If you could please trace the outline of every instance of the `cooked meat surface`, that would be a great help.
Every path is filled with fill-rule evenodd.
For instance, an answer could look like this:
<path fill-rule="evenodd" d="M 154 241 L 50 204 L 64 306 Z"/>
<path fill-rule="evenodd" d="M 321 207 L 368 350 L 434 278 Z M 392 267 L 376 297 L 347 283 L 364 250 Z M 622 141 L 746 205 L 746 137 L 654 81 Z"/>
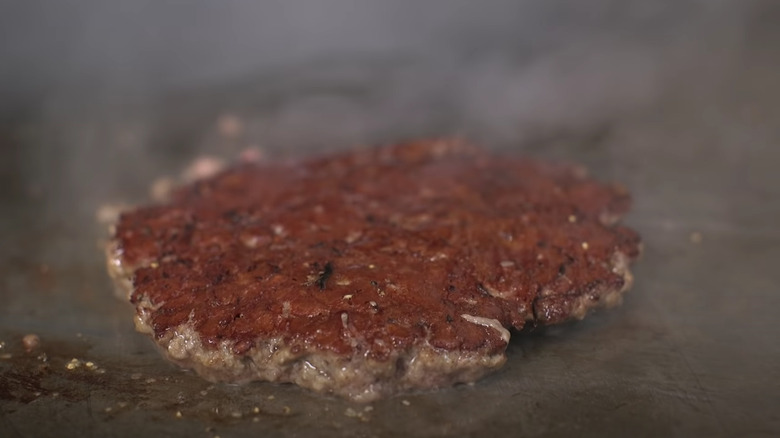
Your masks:
<path fill-rule="evenodd" d="M 256 163 L 239 165 L 175 191 L 168 203 L 138 208 L 120 215 L 109 251 L 109 269 L 137 309 L 136 327 L 152 336 L 169 358 L 213 380 L 239 382 L 254 380 L 284 381 L 364 402 L 399 391 L 473 381 L 503 364 L 511 330 L 581 318 L 593 307 L 615 305 L 632 282 L 628 266 L 641 252 L 638 234 L 616 223 L 629 207 L 629 194 L 622 187 L 595 182 L 574 166 L 548 164 L 486 151 L 458 141 L 421 141 L 387 147 L 363 149 L 290 163 Z"/>

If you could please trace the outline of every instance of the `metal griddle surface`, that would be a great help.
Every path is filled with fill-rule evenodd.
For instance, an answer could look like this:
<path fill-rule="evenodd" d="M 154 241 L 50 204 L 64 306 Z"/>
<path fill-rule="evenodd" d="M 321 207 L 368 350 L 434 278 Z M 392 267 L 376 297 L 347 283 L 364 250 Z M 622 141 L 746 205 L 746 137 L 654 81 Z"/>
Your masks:
<path fill-rule="evenodd" d="M 146 337 L 133 331 L 131 306 L 114 298 L 99 245 L 105 230 L 95 222 L 94 212 L 101 203 L 119 200 L 142 202 L 150 179 L 175 172 L 202 151 L 230 156 L 245 144 L 220 144 L 207 126 L 225 109 L 250 120 L 257 112 L 239 86 L 186 94 L 150 105 L 48 117 L 36 114 L 3 127 L 2 197 L 0 207 L 0 436 L 404 436 L 768 436 L 780 434 L 780 357 L 778 321 L 780 272 L 780 173 L 775 171 L 780 158 L 778 63 L 759 44 L 757 50 L 744 49 L 744 58 L 728 81 L 663 90 L 653 104 L 629 115 L 618 115 L 593 125 L 513 141 L 491 140 L 489 131 L 475 135 L 495 147 L 512 147 L 532 155 L 582 162 L 601 178 L 622 181 L 633 191 L 636 206 L 626 222 L 640 231 L 647 245 L 643 258 L 635 267 L 636 284 L 621 308 L 599 312 L 578 323 L 513 335 L 506 367 L 476 384 L 401 396 L 365 405 L 319 396 L 293 386 L 260 383 L 238 386 L 209 383 L 164 361 Z M 367 139 L 371 141 L 456 130 L 457 123 L 439 120 L 436 127 L 389 128 Z M 303 151 L 318 143 L 281 138 L 269 148 L 284 156 L 286 140 Z M 31 354 L 22 349 L 21 336 L 38 333 L 42 346 Z M 153 143 L 140 152 L 124 143 Z M 321 144 L 335 144 L 338 137 L 318 138 Z M 275 88 L 284 100 L 284 88 L 275 83 Z"/>

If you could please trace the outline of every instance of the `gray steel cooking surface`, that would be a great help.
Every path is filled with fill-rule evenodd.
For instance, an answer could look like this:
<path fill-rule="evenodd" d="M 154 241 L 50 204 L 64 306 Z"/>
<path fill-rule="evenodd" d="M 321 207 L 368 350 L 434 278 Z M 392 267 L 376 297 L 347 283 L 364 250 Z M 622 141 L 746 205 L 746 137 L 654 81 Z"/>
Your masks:
<path fill-rule="evenodd" d="M 780 292 L 780 171 L 780 56 L 779 9 L 771 2 L 715 2 L 723 9 L 700 13 L 694 2 L 679 2 L 689 8 L 673 22 L 649 6 L 644 13 L 663 17 L 656 23 L 614 5 L 609 27 L 572 12 L 588 38 L 507 45 L 499 49 L 444 59 L 409 56 L 359 56 L 300 63 L 133 101 L 75 99 L 73 94 L 4 114 L 0 124 L 0 400 L 0 436 L 302 436 L 780 436 Z M 645 255 L 635 267 L 636 284 L 620 308 L 594 313 L 583 321 L 554 328 L 513 334 L 505 368 L 475 384 L 400 396 L 365 405 L 317 395 L 290 385 L 257 383 L 241 386 L 211 384 L 164 361 L 149 339 L 133 331 L 131 306 L 114 297 L 101 250 L 105 229 L 94 216 L 101 205 L 144 202 L 151 180 L 177 174 L 201 153 L 230 159 L 250 145 L 281 156 L 424 135 L 463 134 L 495 148 L 514 148 L 518 153 L 584 163 L 601 179 L 621 181 L 631 189 L 636 203 L 626 223 L 639 230 L 645 242 Z M 226 115 L 240 119 L 240 133 L 219 133 Z M 24 351 L 22 336 L 35 333 L 41 344 L 31 352 Z"/>

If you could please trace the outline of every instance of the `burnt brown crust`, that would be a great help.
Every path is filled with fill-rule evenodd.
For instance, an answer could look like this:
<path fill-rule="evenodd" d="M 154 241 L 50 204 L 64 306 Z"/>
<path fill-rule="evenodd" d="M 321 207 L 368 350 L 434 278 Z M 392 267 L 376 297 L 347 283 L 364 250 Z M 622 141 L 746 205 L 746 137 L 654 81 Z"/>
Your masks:
<path fill-rule="evenodd" d="M 296 163 L 241 165 L 177 191 L 168 204 L 144 207 L 124 213 L 118 221 L 109 259 L 114 277 L 128 283 L 130 300 L 137 305 L 142 324 L 166 348 L 183 327 L 196 335 L 203 351 L 224 349 L 238 358 L 252 358 L 261 343 L 274 338 L 296 358 L 316 354 L 353 362 L 357 360 L 379 364 L 425 351 L 497 358 L 488 369 L 500 365 L 509 338 L 505 328 L 519 329 L 528 324 L 550 324 L 584 316 L 589 308 L 617 303 L 632 281 L 627 265 L 639 255 L 641 241 L 634 231 L 614 224 L 629 208 L 630 200 L 626 189 L 589 180 L 580 169 L 491 154 L 457 141 L 427 141 L 355 151 Z"/>

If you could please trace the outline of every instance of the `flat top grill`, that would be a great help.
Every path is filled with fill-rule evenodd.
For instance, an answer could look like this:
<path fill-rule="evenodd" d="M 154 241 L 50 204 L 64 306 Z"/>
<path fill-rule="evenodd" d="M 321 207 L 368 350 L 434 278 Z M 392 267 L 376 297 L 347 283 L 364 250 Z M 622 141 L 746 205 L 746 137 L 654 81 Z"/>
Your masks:
<path fill-rule="evenodd" d="M 150 103 L 55 113 L 33 111 L 1 126 L 0 201 L 0 430 L 1 436 L 258 436 L 495 436 L 502 434 L 537 436 L 602 436 L 632 434 L 638 436 L 700 436 L 771 435 L 780 433 L 776 404 L 780 396 L 780 326 L 777 322 L 780 246 L 780 154 L 778 62 L 775 55 L 780 34 L 757 21 L 743 42 L 721 50 L 738 61 L 726 74 L 692 62 L 694 74 L 679 72 L 635 110 L 610 112 L 575 123 L 524 125 L 501 130 L 474 121 L 442 100 L 424 96 L 401 110 L 397 118 L 375 117 L 410 67 L 356 62 L 343 79 L 334 70 L 309 68 L 227 86 L 179 93 Z M 147 338 L 133 331 L 131 306 L 114 298 L 99 241 L 105 238 L 104 227 L 96 223 L 95 212 L 104 202 L 142 202 L 153 178 L 175 174 L 200 153 L 230 157 L 254 143 L 279 156 L 358 143 L 451 133 L 465 134 L 496 148 L 511 148 L 535 156 L 584 163 L 599 179 L 621 181 L 632 191 L 636 204 L 624 222 L 641 232 L 646 251 L 633 270 L 637 281 L 620 309 L 596 313 L 580 323 L 512 335 L 507 366 L 476 384 L 405 395 L 365 405 L 319 396 L 291 385 L 257 383 L 241 386 L 211 384 L 164 361 Z M 220 136 L 214 126 L 225 111 L 244 122 L 243 137 Z M 25 353 L 20 338 L 30 332 L 41 336 L 40 348 Z M 357 117 L 359 124 L 339 125 Z"/>

